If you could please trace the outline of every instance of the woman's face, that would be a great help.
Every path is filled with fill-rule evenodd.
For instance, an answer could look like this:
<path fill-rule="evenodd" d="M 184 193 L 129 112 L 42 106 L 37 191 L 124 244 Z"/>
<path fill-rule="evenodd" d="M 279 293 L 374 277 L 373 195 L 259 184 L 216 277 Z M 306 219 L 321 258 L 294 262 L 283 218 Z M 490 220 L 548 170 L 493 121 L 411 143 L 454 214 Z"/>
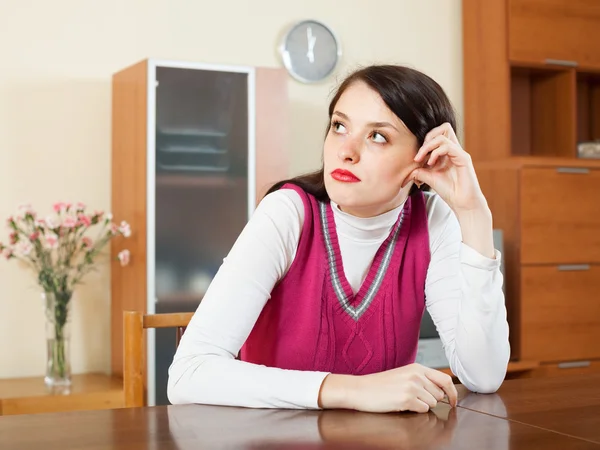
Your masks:
<path fill-rule="evenodd" d="M 400 205 L 408 195 L 413 181 L 401 188 L 408 175 L 419 165 L 413 161 L 418 149 L 417 138 L 408 130 L 404 124 L 386 105 L 377 92 L 361 81 L 349 86 L 341 96 L 335 106 L 327 136 L 324 145 L 324 179 L 326 189 L 331 200 L 338 204 L 343 211 L 359 217 L 372 217 L 388 211 Z"/>

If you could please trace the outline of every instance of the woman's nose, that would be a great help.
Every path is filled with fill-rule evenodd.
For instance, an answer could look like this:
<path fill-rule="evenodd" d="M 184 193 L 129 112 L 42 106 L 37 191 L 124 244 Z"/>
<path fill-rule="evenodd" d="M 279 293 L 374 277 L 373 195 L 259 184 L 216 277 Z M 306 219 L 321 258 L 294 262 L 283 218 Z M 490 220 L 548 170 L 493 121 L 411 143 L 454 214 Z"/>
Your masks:
<path fill-rule="evenodd" d="M 338 155 L 341 160 L 346 162 L 357 163 L 359 160 L 359 143 L 352 139 L 348 139 L 340 148 L 338 152 Z"/>

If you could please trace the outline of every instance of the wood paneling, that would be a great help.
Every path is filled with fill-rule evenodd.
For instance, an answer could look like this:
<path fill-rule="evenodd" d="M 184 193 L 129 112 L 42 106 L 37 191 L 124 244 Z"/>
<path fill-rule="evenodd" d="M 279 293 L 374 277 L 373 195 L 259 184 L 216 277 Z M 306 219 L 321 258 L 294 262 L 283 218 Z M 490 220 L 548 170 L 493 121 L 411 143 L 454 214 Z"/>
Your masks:
<path fill-rule="evenodd" d="M 147 263 L 147 224 L 146 183 L 147 160 L 146 156 L 147 140 L 147 62 L 143 61 L 118 73 L 113 76 L 112 105 L 112 209 L 114 220 L 126 220 L 131 226 L 132 234 L 130 238 L 113 243 L 111 248 L 111 367 L 113 374 L 122 375 L 123 349 L 123 310 L 145 311 L 147 299 L 146 279 Z M 124 248 L 131 250 L 131 260 L 129 266 L 121 267 L 115 256 Z"/>
<path fill-rule="evenodd" d="M 573 61 L 584 67 L 600 67 L 600 46 L 598 46 L 598 30 L 600 26 L 600 2 L 593 0 L 508 0 L 509 9 L 509 53 L 511 61 L 532 62 L 544 62 L 548 59 L 568 61 Z"/>
<path fill-rule="evenodd" d="M 575 96 L 576 82 L 575 70 L 550 70 L 546 68 L 528 68 L 516 67 L 511 70 L 511 114 L 512 132 L 511 139 L 513 155 L 521 156 L 526 155 L 541 156 L 572 157 L 576 156 L 576 100 Z"/>
<path fill-rule="evenodd" d="M 600 140 L 600 74 L 596 73 L 579 73 L 577 81 L 577 129 L 578 133 L 577 138 L 579 142 L 595 140 Z"/>
<path fill-rule="evenodd" d="M 522 264 L 567 264 L 600 263 L 600 201 L 598 195 L 600 187 L 600 170 L 591 169 L 580 173 L 560 173 L 561 168 L 550 169 L 534 168 L 527 168 L 522 171 L 520 208 L 521 212 L 521 237 L 522 241 L 521 260 Z"/>
<path fill-rule="evenodd" d="M 463 0 L 463 25 L 464 83 L 464 149 L 472 155 L 473 160 L 497 159 L 510 156 L 510 72 L 507 62 L 507 10 L 505 0 Z"/>
<path fill-rule="evenodd" d="M 532 81 L 531 87 L 532 113 L 531 131 L 532 137 L 532 154 L 542 156 L 575 157 L 576 152 L 576 76 L 573 70 L 537 75 Z"/>
<path fill-rule="evenodd" d="M 521 319 L 522 358 L 555 362 L 600 358 L 600 283 L 600 265 L 592 265 L 586 270 L 560 270 L 555 266 L 531 266 L 523 267 L 521 277 L 522 284 Z"/>

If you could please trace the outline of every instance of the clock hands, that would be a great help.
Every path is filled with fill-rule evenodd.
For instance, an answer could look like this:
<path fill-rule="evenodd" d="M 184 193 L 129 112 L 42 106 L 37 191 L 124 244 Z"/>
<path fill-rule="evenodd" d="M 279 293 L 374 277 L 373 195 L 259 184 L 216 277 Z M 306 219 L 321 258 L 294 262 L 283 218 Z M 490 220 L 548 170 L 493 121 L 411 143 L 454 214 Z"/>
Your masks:
<path fill-rule="evenodd" d="M 316 42 L 316 36 L 313 36 L 312 32 L 312 28 L 309 26 L 307 29 L 308 50 L 306 55 L 310 62 L 314 64 L 314 46 Z"/>

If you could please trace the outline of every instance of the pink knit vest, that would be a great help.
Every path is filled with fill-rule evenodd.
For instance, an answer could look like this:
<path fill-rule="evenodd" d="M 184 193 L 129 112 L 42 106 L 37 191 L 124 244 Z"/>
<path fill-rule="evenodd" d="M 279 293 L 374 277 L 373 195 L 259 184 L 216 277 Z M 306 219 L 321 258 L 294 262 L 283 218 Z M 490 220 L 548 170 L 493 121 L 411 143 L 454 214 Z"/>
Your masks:
<path fill-rule="evenodd" d="M 383 371 L 413 363 L 415 359 L 421 321 L 425 303 L 424 292 L 426 275 L 430 259 L 428 228 L 424 196 L 418 192 L 409 197 L 389 235 L 379 248 L 366 277 L 355 296 L 344 274 L 331 203 L 320 202 L 297 186 L 286 184 L 283 188 L 295 189 L 304 202 L 305 217 L 296 255 L 288 272 L 274 288 L 253 329 L 241 350 L 240 359 L 258 364 L 285 369 L 323 371 L 341 374 L 367 374 Z"/>

